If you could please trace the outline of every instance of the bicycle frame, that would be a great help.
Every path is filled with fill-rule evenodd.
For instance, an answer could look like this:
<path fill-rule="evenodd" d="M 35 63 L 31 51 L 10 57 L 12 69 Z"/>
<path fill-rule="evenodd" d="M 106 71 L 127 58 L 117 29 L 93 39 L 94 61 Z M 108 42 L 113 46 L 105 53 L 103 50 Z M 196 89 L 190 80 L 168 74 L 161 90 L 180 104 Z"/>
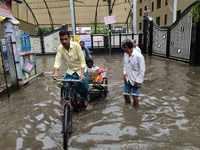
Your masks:
<path fill-rule="evenodd" d="M 72 104 L 71 104 L 74 99 L 75 102 L 76 98 L 76 94 L 75 92 L 74 85 L 73 87 L 74 82 L 84 82 L 80 79 L 81 80 L 73 79 L 55 79 L 59 82 L 68 82 L 68 86 L 66 90 L 65 88 L 63 92 L 65 92 L 64 95 L 66 101 L 64 105 L 63 106 L 63 112 L 64 116 L 63 121 L 63 149 L 66 150 L 67 148 L 67 134 L 68 134 L 72 133 L 72 115 L 73 109 Z M 62 92 L 61 93 L 62 95 Z"/>

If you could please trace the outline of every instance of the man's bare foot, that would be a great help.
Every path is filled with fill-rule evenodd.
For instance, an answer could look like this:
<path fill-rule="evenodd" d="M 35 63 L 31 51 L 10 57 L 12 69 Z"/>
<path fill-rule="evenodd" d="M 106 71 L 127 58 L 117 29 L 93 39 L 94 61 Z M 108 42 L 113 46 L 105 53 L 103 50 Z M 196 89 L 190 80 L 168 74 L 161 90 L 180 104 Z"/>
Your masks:
<path fill-rule="evenodd" d="M 88 109 L 90 108 L 90 107 L 89 103 L 86 101 L 85 100 L 84 104 L 87 110 Z"/>

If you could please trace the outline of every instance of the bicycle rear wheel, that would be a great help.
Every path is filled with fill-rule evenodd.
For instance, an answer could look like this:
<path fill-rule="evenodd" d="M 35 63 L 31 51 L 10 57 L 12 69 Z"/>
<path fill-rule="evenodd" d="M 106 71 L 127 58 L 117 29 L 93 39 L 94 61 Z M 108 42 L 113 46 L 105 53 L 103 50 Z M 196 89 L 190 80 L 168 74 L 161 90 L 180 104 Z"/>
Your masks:
<path fill-rule="evenodd" d="M 71 118 L 70 109 L 69 105 L 65 105 L 64 113 L 63 128 L 63 149 L 66 150 L 67 150 L 68 146 L 68 140 L 70 131 L 70 127 L 69 122 L 71 122 Z"/>

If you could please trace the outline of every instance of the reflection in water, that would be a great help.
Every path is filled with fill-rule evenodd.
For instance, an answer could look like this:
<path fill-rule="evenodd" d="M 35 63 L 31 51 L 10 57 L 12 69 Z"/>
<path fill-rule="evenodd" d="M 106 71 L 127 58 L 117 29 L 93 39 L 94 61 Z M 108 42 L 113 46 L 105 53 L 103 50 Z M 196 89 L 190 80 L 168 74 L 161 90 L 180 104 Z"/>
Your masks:
<path fill-rule="evenodd" d="M 106 55 L 104 56 L 93 56 L 96 65 L 107 68 L 108 86 L 109 92 L 107 97 L 101 96 L 91 99 L 91 110 L 87 111 L 75 112 L 73 116 L 73 132 L 69 140 L 69 149 L 92 149 L 96 150 L 103 149 L 109 149 L 113 150 L 120 149 L 127 150 L 132 149 L 136 150 L 147 149 L 190 149 L 195 150 L 200 148 L 200 105 L 199 101 L 200 93 L 200 67 L 189 67 L 187 64 L 153 56 L 145 56 L 146 68 L 145 80 L 139 96 L 140 102 L 138 108 L 124 103 L 123 92 L 123 55 L 116 55 L 110 56 Z M 26 85 L 20 90 L 15 93 L 7 100 L 0 101 L 0 149 L 3 150 L 38 150 L 42 149 L 55 150 L 62 150 L 62 135 L 61 133 L 62 123 L 60 115 L 62 108 L 63 101 L 60 100 L 60 90 L 51 77 L 53 73 L 54 56 L 37 56 L 38 72 L 44 72 L 44 76 L 38 78 Z M 63 64 L 59 72 L 60 78 L 65 71 L 67 67 Z"/>

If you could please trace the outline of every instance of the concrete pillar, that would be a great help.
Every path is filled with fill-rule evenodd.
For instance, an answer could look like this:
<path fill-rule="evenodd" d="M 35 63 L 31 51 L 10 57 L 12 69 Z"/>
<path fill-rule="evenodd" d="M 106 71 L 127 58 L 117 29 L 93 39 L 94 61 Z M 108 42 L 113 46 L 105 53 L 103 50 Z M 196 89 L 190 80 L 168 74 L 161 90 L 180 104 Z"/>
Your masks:
<path fill-rule="evenodd" d="M 76 29 L 75 22 L 75 18 L 74 5 L 74 1 L 72 0 L 70 0 L 70 5 L 71 19 L 72 31 L 73 35 L 76 35 Z"/>
<path fill-rule="evenodd" d="M 137 33 L 137 0 L 133 0 L 133 7 L 132 11 L 133 15 L 133 33 Z"/>
<path fill-rule="evenodd" d="M 174 0 L 173 13 L 173 24 L 175 22 L 177 18 L 176 19 L 177 15 L 177 0 Z"/>

